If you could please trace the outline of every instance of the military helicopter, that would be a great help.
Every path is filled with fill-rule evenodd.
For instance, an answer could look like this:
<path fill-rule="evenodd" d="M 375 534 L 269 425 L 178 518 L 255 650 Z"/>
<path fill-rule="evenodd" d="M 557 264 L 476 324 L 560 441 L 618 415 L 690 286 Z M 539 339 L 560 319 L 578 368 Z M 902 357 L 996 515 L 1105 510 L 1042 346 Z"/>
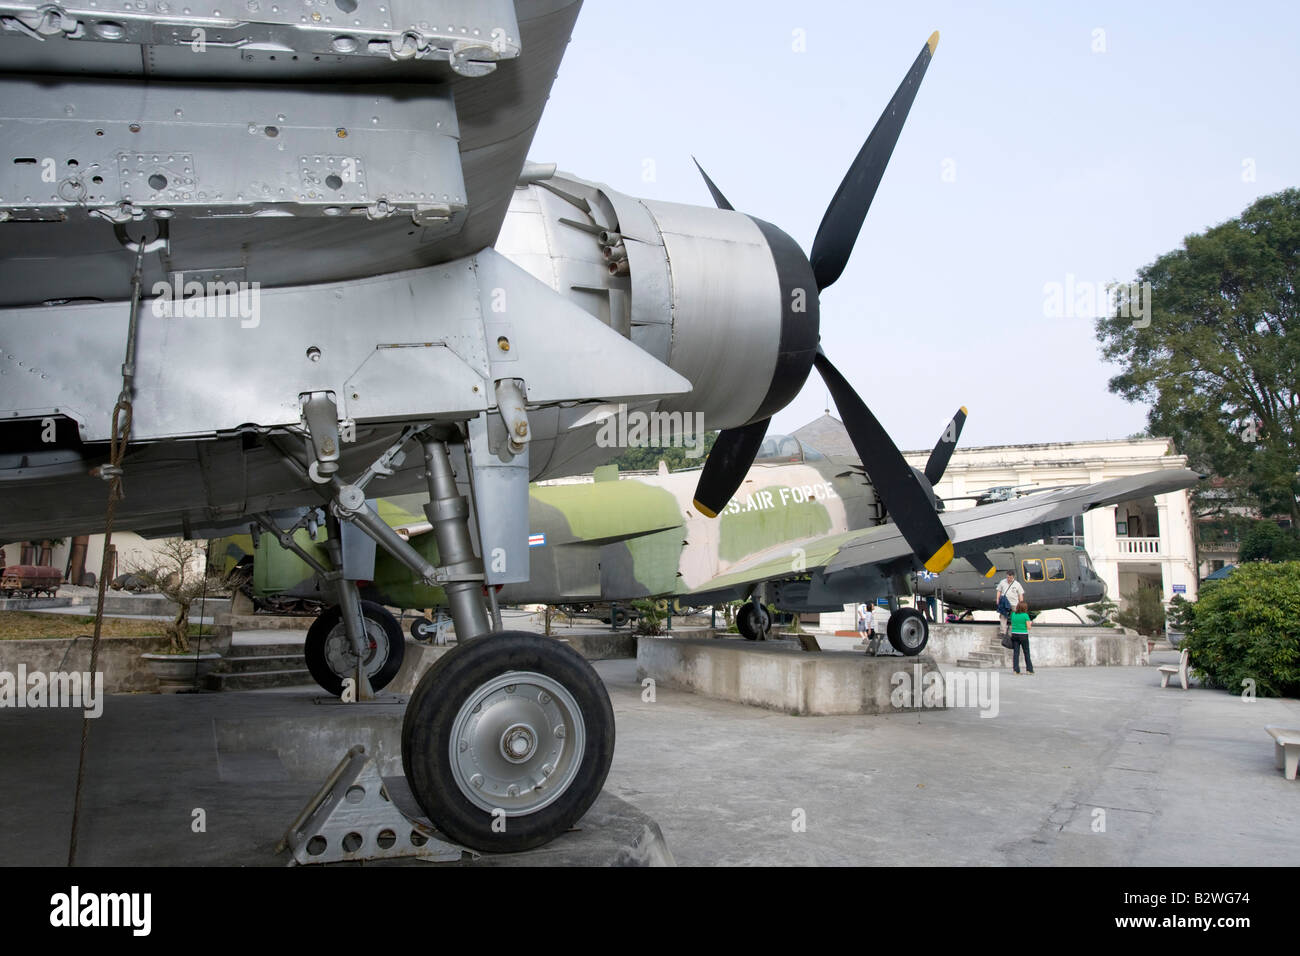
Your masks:
<path fill-rule="evenodd" d="M 956 560 L 939 574 L 917 573 L 912 590 L 919 597 L 939 597 L 950 607 L 968 610 L 996 610 L 998 573 L 1013 570 L 1024 589 L 1026 603 L 1034 614 L 1046 610 L 1070 608 L 1099 601 L 1106 597 L 1106 584 L 1098 575 L 1087 553 L 1083 548 L 1067 545 L 1036 544 L 1010 550 L 987 552 L 997 571 L 991 579 L 962 558 Z"/>

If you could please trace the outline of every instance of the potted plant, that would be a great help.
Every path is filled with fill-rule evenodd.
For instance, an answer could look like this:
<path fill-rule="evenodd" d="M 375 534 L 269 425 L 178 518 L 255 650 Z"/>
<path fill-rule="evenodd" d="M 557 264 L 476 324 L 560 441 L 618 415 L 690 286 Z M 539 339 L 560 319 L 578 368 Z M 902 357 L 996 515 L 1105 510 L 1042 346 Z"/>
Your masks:
<path fill-rule="evenodd" d="M 160 542 L 149 560 L 131 567 L 130 572 L 177 606 L 175 616 L 165 627 L 164 633 L 168 640 L 167 650 L 142 655 L 159 681 L 161 693 L 176 693 L 196 688 L 204 676 L 212 670 L 221 659 L 221 654 L 212 651 L 201 653 L 191 648 L 189 636 L 190 607 L 206 593 L 220 591 L 223 585 L 219 576 L 209 574 L 205 566 L 203 548 L 195 541 L 171 537 Z"/>

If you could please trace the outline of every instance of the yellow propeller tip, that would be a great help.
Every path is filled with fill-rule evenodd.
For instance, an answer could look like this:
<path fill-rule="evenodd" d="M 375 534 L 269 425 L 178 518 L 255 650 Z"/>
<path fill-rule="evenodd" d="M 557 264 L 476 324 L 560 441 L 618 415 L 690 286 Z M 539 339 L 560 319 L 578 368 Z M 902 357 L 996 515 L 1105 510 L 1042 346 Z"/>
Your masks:
<path fill-rule="evenodd" d="M 961 412 L 968 415 L 968 410 L 966 406 L 962 406 L 961 408 Z"/>
<path fill-rule="evenodd" d="M 705 506 L 697 500 L 693 500 L 693 505 L 697 511 L 706 517 L 711 519 L 717 517 L 717 513 Z"/>
<path fill-rule="evenodd" d="M 985 573 L 984 577 L 991 578 L 995 575 L 997 571 L 997 567 L 991 567 L 988 572 Z"/>
<path fill-rule="evenodd" d="M 936 50 L 939 38 L 939 31 L 936 30 L 932 33 L 927 41 L 927 45 L 932 56 Z"/>
<path fill-rule="evenodd" d="M 941 572 L 950 564 L 953 559 L 954 553 L 954 548 L 951 540 L 949 540 L 924 563 L 924 567 L 929 571 L 933 573 L 937 573 Z"/>

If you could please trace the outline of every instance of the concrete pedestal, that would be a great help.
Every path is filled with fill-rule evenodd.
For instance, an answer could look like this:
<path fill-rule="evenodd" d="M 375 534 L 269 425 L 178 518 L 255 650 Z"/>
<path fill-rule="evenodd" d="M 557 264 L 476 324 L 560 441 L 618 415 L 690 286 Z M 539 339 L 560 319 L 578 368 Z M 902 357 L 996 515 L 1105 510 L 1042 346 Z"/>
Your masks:
<path fill-rule="evenodd" d="M 649 677 L 664 685 L 679 687 L 705 696 L 758 706 L 794 715 L 876 714 L 944 706 L 942 689 L 925 701 L 921 695 L 929 673 L 940 674 L 935 661 L 929 656 L 872 658 L 856 652 L 803 652 L 796 643 L 641 637 L 638 643 L 638 679 Z M 936 683 L 943 688 L 941 674 Z"/>

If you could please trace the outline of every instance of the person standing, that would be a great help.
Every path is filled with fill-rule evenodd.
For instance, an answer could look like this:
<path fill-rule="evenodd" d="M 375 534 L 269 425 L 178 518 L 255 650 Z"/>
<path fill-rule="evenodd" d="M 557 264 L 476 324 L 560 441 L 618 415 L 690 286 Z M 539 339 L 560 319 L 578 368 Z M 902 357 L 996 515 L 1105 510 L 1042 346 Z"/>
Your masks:
<path fill-rule="evenodd" d="M 1009 633 L 1009 623 L 1010 617 L 1016 607 L 1024 598 L 1024 590 L 1022 585 L 1017 581 L 1014 569 L 1008 569 L 1004 580 L 998 584 L 996 591 L 996 604 L 998 611 L 1000 624 L 999 631 L 999 637 Z"/>
<path fill-rule="evenodd" d="M 1011 635 L 1013 655 L 1013 671 L 1017 674 L 1021 673 L 1019 661 L 1021 649 L 1023 649 L 1026 672 L 1029 676 L 1034 674 L 1029 647 L 1029 632 L 1031 625 L 1027 603 L 1022 599 L 1017 605 L 1011 616 Z"/>

